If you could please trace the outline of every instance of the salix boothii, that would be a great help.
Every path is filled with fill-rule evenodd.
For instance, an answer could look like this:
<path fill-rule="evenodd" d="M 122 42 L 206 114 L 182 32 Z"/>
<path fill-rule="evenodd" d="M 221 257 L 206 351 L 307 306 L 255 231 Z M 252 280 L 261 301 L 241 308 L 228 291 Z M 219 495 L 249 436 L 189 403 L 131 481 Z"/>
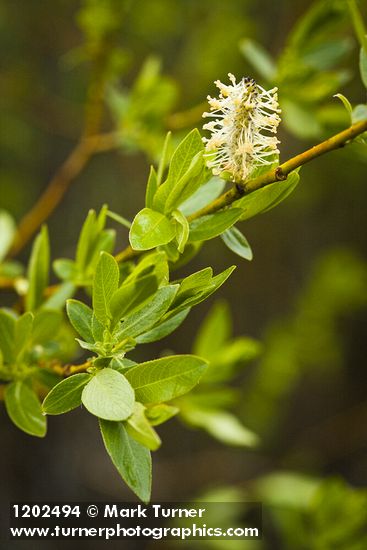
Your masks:
<path fill-rule="evenodd" d="M 226 171 L 234 182 L 244 182 L 256 167 L 274 162 L 274 155 L 279 154 L 277 146 L 279 142 L 275 134 L 280 121 L 277 87 L 267 91 L 250 78 L 244 78 L 238 83 L 233 75 L 229 73 L 230 85 L 226 85 L 219 81 L 214 82 L 220 91 L 218 99 L 207 96 L 211 111 L 204 113 L 203 117 L 215 118 L 203 126 L 204 130 L 209 130 L 212 134 L 210 138 L 202 138 L 205 144 L 207 163 L 216 176 Z"/>

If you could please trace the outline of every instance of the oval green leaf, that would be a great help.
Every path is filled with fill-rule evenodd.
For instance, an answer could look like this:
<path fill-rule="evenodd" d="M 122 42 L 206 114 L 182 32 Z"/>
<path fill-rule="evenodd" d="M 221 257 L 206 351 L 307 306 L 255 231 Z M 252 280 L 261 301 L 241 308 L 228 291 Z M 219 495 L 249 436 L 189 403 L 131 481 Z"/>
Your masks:
<path fill-rule="evenodd" d="M 247 240 L 240 230 L 235 227 L 231 227 L 224 232 L 221 236 L 221 238 L 228 248 L 233 252 L 239 256 L 249 261 L 253 260 L 253 254 L 250 246 Z"/>
<path fill-rule="evenodd" d="M 117 421 L 126 420 L 132 413 L 135 400 L 134 392 L 130 384 L 125 377 L 117 371 L 110 368 L 104 368 L 95 375 L 84 388 L 82 394 L 82 402 L 88 411 L 98 417 L 106 420 Z"/>
<path fill-rule="evenodd" d="M 199 357 L 191 355 L 180 355 L 176 356 L 165 357 L 155 360 L 143 363 L 126 371 L 126 377 L 134 388 L 137 401 L 144 403 L 159 403 L 171 400 L 191 390 L 199 381 L 204 372 L 207 367 L 206 361 Z"/>
<path fill-rule="evenodd" d="M 242 210 L 238 208 L 233 208 L 221 211 L 205 216 L 199 218 L 191 222 L 190 225 L 189 242 L 202 241 L 211 239 L 219 235 L 234 224 L 242 215 Z"/>
<path fill-rule="evenodd" d="M 69 299 L 66 303 L 66 308 L 67 314 L 72 325 L 77 332 L 86 342 L 90 343 L 94 343 L 95 339 L 93 334 L 92 327 L 93 311 L 88 306 L 81 302 L 77 300 L 73 299 Z"/>
<path fill-rule="evenodd" d="M 159 212 L 147 208 L 143 208 L 136 216 L 133 221 L 129 236 L 130 244 L 134 250 L 147 250 L 169 243 L 175 236 L 176 231 L 175 226 L 168 218 Z"/>

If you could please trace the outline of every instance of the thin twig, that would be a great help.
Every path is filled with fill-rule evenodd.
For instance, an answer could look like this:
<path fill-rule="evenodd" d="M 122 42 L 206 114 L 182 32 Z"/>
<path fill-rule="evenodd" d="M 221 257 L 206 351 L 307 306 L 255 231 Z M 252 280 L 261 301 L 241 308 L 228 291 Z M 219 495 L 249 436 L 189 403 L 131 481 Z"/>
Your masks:
<path fill-rule="evenodd" d="M 88 360 L 83 363 L 84 364 L 76 365 L 61 365 L 59 364 L 51 366 L 52 370 L 57 374 L 61 376 L 65 377 L 69 376 L 73 374 L 85 372 L 92 366 L 92 360 Z"/>

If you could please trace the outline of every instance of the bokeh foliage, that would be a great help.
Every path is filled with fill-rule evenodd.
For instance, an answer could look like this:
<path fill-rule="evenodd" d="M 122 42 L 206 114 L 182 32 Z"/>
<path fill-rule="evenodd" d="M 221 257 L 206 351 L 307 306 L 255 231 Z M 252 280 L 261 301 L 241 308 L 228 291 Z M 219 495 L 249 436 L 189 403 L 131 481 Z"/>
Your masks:
<path fill-rule="evenodd" d="M 42 309 L 60 309 L 65 299 L 82 287 L 90 289 L 100 250 L 112 252 L 117 229 L 117 243 L 126 243 L 128 234 L 112 221 L 115 231 L 106 228 L 104 215 L 89 215 L 94 241 L 90 251 L 75 251 L 75 238 L 88 209 L 107 201 L 117 213 L 131 218 L 141 208 L 150 161 L 158 162 L 167 130 L 174 130 L 166 159 L 187 132 L 199 124 L 204 100 L 214 78 L 224 78 L 228 71 L 240 75 L 254 72 L 264 86 L 278 85 L 284 118 L 283 157 L 300 146 L 298 140 L 320 139 L 354 121 L 365 118 L 365 90 L 361 91 L 361 82 L 366 85 L 366 58 L 362 48 L 359 60 L 347 1 L 337 1 L 265 3 L 262 10 L 250 0 L 187 2 L 89 0 L 81 3 L 57 1 L 51 9 L 6 1 L 1 8 L 2 47 L 9 53 L 2 76 L 4 100 L 1 115 L 6 131 L 1 133 L 2 172 L 0 177 L 1 207 L 17 218 L 26 212 L 78 135 L 85 115 L 85 99 L 98 85 L 90 74 L 97 76 L 107 105 L 100 127 L 119 131 L 119 156 L 97 158 L 51 221 L 53 273 L 49 274 L 46 228 L 36 240 L 30 262 L 28 251 L 21 262 L 7 259 L 1 264 L 0 277 L 15 278 L 18 294 L 24 295 L 26 277 L 32 282 L 26 309 L 36 311 L 32 324 L 27 313 L 15 319 L 5 310 L 1 321 L 17 335 L 14 349 L 4 348 L 21 370 L 25 361 L 32 365 L 40 352 L 50 360 L 73 361 L 77 352 L 69 326 L 60 313 L 45 314 Z M 365 543 L 359 530 L 364 521 L 365 493 L 339 480 L 320 480 L 339 473 L 351 484 L 362 485 L 366 481 L 361 472 L 363 430 L 358 426 L 365 417 L 363 411 L 349 417 L 349 411 L 363 399 L 358 382 L 363 379 L 363 343 L 360 338 L 366 300 L 365 228 L 365 192 L 362 186 L 366 147 L 361 138 L 360 144 L 305 170 L 304 184 L 285 205 L 246 224 L 257 264 L 236 270 L 232 290 L 223 290 L 233 309 L 234 339 L 230 333 L 230 316 L 226 306 L 219 303 L 211 310 L 194 343 L 199 324 L 194 321 L 167 338 L 167 348 L 184 352 L 193 345 L 193 352 L 212 362 L 198 390 L 174 402 L 184 423 L 204 429 L 225 443 L 239 445 L 254 441 L 253 429 L 260 437 L 260 450 L 229 456 L 228 464 L 238 468 L 237 483 L 247 488 L 246 479 L 256 477 L 252 494 L 272 506 L 269 549 L 277 543 L 283 548 L 363 548 Z M 336 457 L 332 457 L 333 444 L 312 448 L 320 439 L 298 441 L 293 435 L 340 412 L 332 437 L 343 438 L 343 412 L 358 436 L 350 443 L 336 445 Z M 233 261 L 216 240 L 209 242 L 191 264 L 197 272 L 213 264 L 218 274 Z M 0 217 L 2 261 L 5 257 L 16 225 L 5 210 Z M 41 395 L 60 378 L 39 368 L 33 382 L 36 393 Z M 188 457 L 192 468 L 201 468 L 208 440 L 194 433 L 192 442 L 204 451 Z M 262 190 L 242 200 L 248 211 L 241 218 L 248 219 L 261 208 Z M 227 234 L 228 241 L 249 260 L 248 242 Z M 63 281 L 57 294 L 44 297 L 43 290 L 56 276 Z M 133 359 L 146 362 L 152 356 L 139 349 Z M 40 411 L 32 430 L 45 431 Z M 32 398 L 24 384 L 13 393 L 24 392 L 22 403 Z M 216 332 L 217 352 L 204 341 Z M 290 466 L 298 471 L 288 477 L 276 470 Z M 177 411 L 151 411 L 151 425 L 158 415 Z M 173 263 L 177 252 L 167 245 L 166 251 Z M 212 189 L 219 194 L 222 183 L 211 181 Z M 310 483 L 302 484 L 304 473 L 313 474 Z M 345 251 L 327 251 L 342 242 Z M 26 355 L 21 344 L 27 336 L 29 343 Z M 214 460 L 211 482 L 218 478 Z M 189 271 L 177 274 L 178 285 Z M 343 92 L 342 103 L 331 95 Z M 274 16 L 280 19 L 273 36 Z M 312 276 L 306 275 L 318 257 Z M 177 242 L 184 238 L 184 221 Z M 5 295 L 6 305 L 12 305 L 12 298 Z M 130 264 L 122 277 L 132 274 Z M 265 207 L 277 204 L 276 196 Z M 49 308 L 40 308 L 45 297 Z M 248 333 L 258 340 L 237 335 Z M 330 399 L 326 410 L 323 395 Z M 184 213 L 191 213 L 189 200 Z M 43 256 L 39 265 L 33 258 Z"/>

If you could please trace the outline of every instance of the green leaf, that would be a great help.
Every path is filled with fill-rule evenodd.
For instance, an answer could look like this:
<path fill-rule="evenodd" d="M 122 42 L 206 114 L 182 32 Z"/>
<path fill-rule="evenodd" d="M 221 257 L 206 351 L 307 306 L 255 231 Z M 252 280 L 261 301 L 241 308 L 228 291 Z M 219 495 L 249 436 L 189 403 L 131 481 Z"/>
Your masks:
<path fill-rule="evenodd" d="M 186 217 L 178 210 L 172 211 L 172 217 L 176 220 L 177 224 L 176 229 L 176 237 L 178 245 L 177 247 L 179 252 L 181 253 L 183 252 L 188 239 L 189 233 L 189 224 Z"/>
<path fill-rule="evenodd" d="M 169 314 L 165 315 L 160 322 L 148 331 L 141 335 L 136 338 L 136 342 L 139 344 L 144 344 L 149 343 L 160 340 L 170 334 L 179 327 L 186 318 L 191 308 L 187 308 L 173 315 Z"/>
<path fill-rule="evenodd" d="M 163 284 L 167 284 L 169 279 L 169 271 L 167 259 L 165 253 L 161 251 L 156 251 L 147 254 L 140 260 L 128 277 L 124 281 L 124 285 L 147 275 L 154 275 L 157 279 L 159 286 Z"/>
<path fill-rule="evenodd" d="M 367 53 L 364 48 L 361 48 L 360 53 L 359 65 L 360 69 L 361 78 L 364 85 L 367 89 Z"/>
<path fill-rule="evenodd" d="M 171 146 L 172 136 L 172 132 L 168 131 L 166 135 L 159 164 L 157 174 L 157 186 L 158 188 L 161 184 L 162 180 L 164 171 L 168 163 L 168 157 L 170 152 Z"/>
<path fill-rule="evenodd" d="M 83 389 L 82 396 L 82 402 L 88 411 L 98 417 L 106 420 L 119 421 L 125 420 L 129 417 L 133 410 L 134 402 L 135 402 L 133 389 L 125 377 L 115 369 L 105 368 L 97 372 Z"/>
<path fill-rule="evenodd" d="M 256 481 L 256 493 L 264 503 L 270 507 L 306 510 L 309 509 L 310 503 L 314 498 L 319 486 L 320 480 L 307 475 L 295 473 L 288 471 L 275 472 L 261 477 Z M 345 494 L 343 500 L 345 503 Z M 334 516 L 335 510 L 332 511 Z"/>
<path fill-rule="evenodd" d="M 96 219 L 96 229 L 97 233 L 101 232 L 104 228 L 105 226 L 108 213 L 108 205 L 104 204 L 101 209 Z"/>
<path fill-rule="evenodd" d="M 241 232 L 235 226 L 226 230 L 221 236 L 221 238 L 228 248 L 233 252 L 239 256 L 247 260 L 251 261 L 253 258 L 253 254 L 250 246 L 247 240 Z"/>
<path fill-rule="evenodd" d="M 97 218 L 95 210 L 90 210 L 82 228 L 77 247 L 75 267 L 78 281 L 84 284 L 89 284 L 98 262 L 102 251 L 107 252 L 112 252 L 115 241 L 115 230 L 104 230 L 108 211 L 107 204 L 101 210 Z"/>
<path fill-rule="evenodd" d="M 180 408 L 184 409 L 188 404 L 190 408 L 193 406 L 203 409 L 223 409 L 228 407 L 232 407 L 238 403 L 241 392 L 229 386 L 219 385 L 212 385 L 210 380 L 210 385 L 208 385 L 206 381 L 208 372 L 212 367 L 212 361 L 209 367 L 203 377 L 198 390 L 180 398 L 176 403 Z"/>
<path fill-rule="evenodd" d="M 146 416 L 152 426 L 157 426 L 167 421 L 179 413 L 179 408 L 170 405 L 164 404 L 153 405 L 146 409 Z"/>
<path fill-rule="evenodd" d="M 77 270 L 75 262 L 73 260 L 62 258 L 53 261 L 53 269 L 56 274 L 60 279 L 65 281 L 74 279 L 77 273 Z"/>
<path fill-rule="evenodd" d="M 22 275 L 23 275 L 24 270 L 23 266 L 20 262 L 13 260 L 5 260 L 7 261 L 3 261 L 0 265 L 0 276 L 5 277 L 13 279 Z"/>
<path fill-rule="evenodd" d="M 87 305 L 77 300 L 71 299 L 67 301 L 66 306 L 67 314 L 72 325 L 76 331 L 86 342 L 91 343 L 95 342 L 94 336 L 92 330 L 92 325 L 93 311 Z"/>
<path fill-rule="evenodd" d="M 104 325 L 108 325 L 111 317 L 109 305 L 112 295 L 117 291 L 119 280 L 119 268 L 115 259 L 109 253 L 102 252 L 97 265 L 93 285 L 93 310 L 98 320 Z"/>
<path fill-rule="evenodd" d="M 235 416 L 228 412 L 216 409 L 209 409 L 187 406 L 180 411 L 185 421 L 194 426 L 204 429 L 211 435 L 223 443 L 228 445 L 252 447 L 258 444 L 259 440 L 257 435 L 243 426 Z"/>
<path fill-rule="evenodd" d="M 104 338 L 104 329 L 105 331 L 103 324 L 99 321 L 94 313 L 93 312 L 92 321 L 92 331 L 93 337 L 95 342 L 102 342 Z"/>
<path fill-rule="evenodd" d="M 27 311 L 34 311 L 42 304 L 44 292 L 48 284 L 49 272 L 50 252 L 48 232 L 46 226 L 43 226 L 40 233 L 36 238 L 33 245 L 31 256 L 28 268 L 28 274 L 29 286 L 26 298 L 26 307 Z"/>
<path fill-rule="evenodd" d="M 212 278 L 210 282 L 204 287 L 198 291 L 190 292 L 187 296 L 183 295 L 173 302 L 172 309 L 172 313 L 176 313 L 188 307 L 191 307 L 200 303 L 203 301 L 216 291 L 227 279 L 234 270 L 236 266 L 231 266 L 221 273 Z"/>
<path fill-rule="evenodd" d="M 95 241 L 94 246 L 92 250 L 92 254 L 88 266 L 88 268 L 84 274 L 84 278 L 85 276 L 88 281 L 88 277 L 94 274 L 96 266 L 98 263 L 100 258 L 101 252 L 112 254 L 114 248 L 116 233 L 114 229 L 108 229 L 100 232 Z"/>
<path fill-rule="evenodd" d="M 111 361 L 109 365 L 109 367 L 118 371 L 123 374 L 125 374 L 125 371 L 134 366 L 138 364 L 137 363 L 125 357 L 120 358 L 115 356 Z"/>
<path fill-rule="evenodd" d="M 359 104 L 358 106 L 357 104 L 353 110 L 352 117 L 352 123 L 357 123 L 355 122 L 363 121 L 367 119 L 367 105 L 365 104 Z"/>
<path fill-rule="evenodd" d="M 171 241 L 175 236 L 175 226 L 166 216 L 149 208 L 145 208 L 136 215 L 133 221 L 129 236 L 130 244 L 134 250 L 148 250 L 167 243 Z"/>
<path fill-rule="evenodd" d="M 128 336 L 135 338 L 149 329 L 158 322 L 168 309 L 173 301 L 178 289 L 178 285 L 169 285 L 159 289 L 148 304 L 144 306 L 125 320 L 122 324 L 117 336 L 121 339 Z"/>
<path fill-rule="evenodd" d="M 203 290 L 210 284 L 212 279 L 213 271 L 211 267 L 208 267 L 203 269 L 184 278 L 180 283 L 180 287 L 174 302 L 174 306 L 181 302 L 188 297 L 195 295 L 199 291 Z"/>
<path fill-rule="evenodd" d="M 224 344 L 214 352 L 215 345 L 212 353 L 204 355 L 210 362 L 210 366 L 203 377 L 202 384 L 217 384 L 223 382 L 230 381 L 239 369 L 243 369 L 245 363 L 248 363 L 259 356 L 261 350 L 261 346 L 257 341 L 250 338 L 242 337 L 237 337 Z"/>
<path fill-rule="evenodd" d="M 190 223 L 190 227 L 189 242 L 209 240 L 219 235 L 234 224 L 242 215 L 242 210 L 239 208 L 230 208 L 230 209 L 218 212 L 196 219 Z"/>
<path fill-rule="evenodd" d="M 178 261 L 180 257 L 180 253 L 177 248 L 177 239 L 175 239 L 175 240 L 159 248 L 165 253 L 168 260 L 171 264 L 173 264 Z M 177 229 L 177 223 L 176 225 L 175 223 L 176 227 Z"/>
<path fill-rule="evenodd" d="M 35 392 L 23 381 L 18 381 L 10 384 L 6 387 L 4 399 L 7 412 L 11 420 L 18 428 L 31 435 L 42 437 L 46 436 L 47 424 L 46 419 L 42 414 L 41 405 Z"/>
<path fill-rule="evenodd" d="M 194 157 L 203 150 L 203 142 L 200 133 L 197 129 L 193 129 L 181 142 L 173 153 L 169 169 L 168 177 L 167 179 L 171 184 L 179 181 L 189 168 Z"/>
<path fill-rule="evenodd" d="M 145 415 L 145 407 L 140 403 L 135 403 L 133 413 L 128 419 L 125 424 L 126 431 L 133 439 L 149 449 L 153 451 L 157 450 L 161 445 L 161 441 L 155 430 L 153 429 Z"/>
<path fill-rule="evenodd" d="M 188 216 L 199 210 L 215 199 L 221 194 L 225 187 L 225 181 L 217 177 L 212 177 L 208 182 L 200 186 L 198 190 L 191 196 L 182 203 L 180 204 L 179 209 L 185 216 Z"/>
<path fill-rule="evenodd" d="M 107 212 L 107 216 L 115 221 L 124 227 L 130 229 L 131 225 L 131 222 L 122 216 L 112 211 L 108 210 Z"/>
<path fill-rule="evenodd" d="M 44 413 L 51 415 L 56 415 L 65 413 L 74 409 L 81 405 L 82 399 L 81 401 L 82 392 L 87 383 L 91 380 L 92 375 L 85 373 L 78 373 L 80 374 L 75 374 L 63 380 L 53 387 L 44 400 L 42 406 Z"/>
<path fill-rule="evenodd" d="M 316 138 L 322 131 L 322 126 L 314 115 L 313 109 L 305 107 L 304 105 L 288 99 L 282 99 L 282 105 L 283 121 L 292 133 L 301 138 L 304 139 Z"/>
<path fill-rule="evenodd" d="M 200 151 L 193 159 L 187 171 L 177 182 L 169 192 L 164 206 L 164 210 L 166 213 L 170 212 L 181 204 L 187 199 L 194 194 L 205 180 L 207 180 L 204 160 L 202 151 Z"/>
<path fill-rule="evenodd" d="M 246 59 L 263 78 L 269 81 L 273 81 L 275 77 L 276 73 L 276 66 L 273 60 L 266 50 L 260 45 L 254 41 L 250 39 L 245 39 L 240 42 L 240 50 L 246 58 Z"/>
<path fill-rule="evenodd" d="M 193 355 L 183 355 L 179 356 L 170 356 L 140 364 L 128 370 L 126 376 L 129 381 L 135 390 L 136 400 L 142 403 L 159 403 L 171 400 L 191 390 L 199 381 L 204 372 L 207 367 L 205 360 Z"/>
<path fill-rule="evenodd" d="M 195 300 L 195 304 L 199 303 L 208 297 L 221 287 L 231 274 L 237 267 L 234 265 L 229 267 L 225 270 L 212 278 L 211 283 L 208 289 L 204 290 L 201 299 L 198 301 Z"/>
<path fill-rule="evenodd" d="M 244 211 L 240 220 L 245 220 L 267 211 L 276 206 L 286 198 L 295 189 L 299 182 L 299 177 L 298 173 L 294 171 L 288 176 L 286 180 L 278 182 L 272 184 L 257 190 L 249 194 L 235 202 L 235 206 L 240 208 Z"/>
<path fill-rule="evenodd" d="M 153 202 L 155 194 L 158 188 L 158 181 L 157 174 L 153 166 L 151 166 L 148 180 L 147 185 L 145 199 L 145 206 L 150 209 L 153 207 Z"/>
<path fill-rule="evenodd" d="M 151 469 L 151 458 L 149 450 L 137 442 L 129 436 L 123 424 L 119 422 L 114 422 L 103 420 L 99 421 L 102 436 L 106 450 L 118 472 L 130 488 L 143 502 L 148 503 L 150 499 L 152 474 Z"/>
<path fill-rule="evenodd" d="M 14 316 L 4 310 L 0 310 L 0 348 L 2 356 L 5 362 L 8 363 L 12 362 L 14 355 L 14 342 L 15 324 L 15 320 Z"/>
<path fill-rule="evenodd" d="M 172 192 L 176 185 L 189 169 L 194 157 L 203 150 L 203 143 L 199 131 L 195 128 L 186 136 L 178 146 L 172 156 L 170 164 L 168 176 L 166 182 L 159 187 L 154 199 L 154 208 L 160 211 L 164 211 L 167 199 L 170 193 Z"/>
<path fill-rule="evenodd" d="M 92 250 L 93 250 L 95 240 L 98 232 L 96 218 L 96 214 L 94 210 L 90 210 L 84 223 L 81 231 L 77 246 L 76 257 L 76 262 L 78 267 L 81 272 L 83 272 L 87 266 L 89 262 Z"/>
<path fill-rule="evenodd" d="M 54 340 L 57 336 L 62 324 L 63 317 L 60 311 L 53 310 L 49 310 L 41 309 L 34 317 L 32 339 L 34 344 L 42 344 L 46 343 L 50 340 Z"/>
<path fill-rule="evenodd" d="M 67 300 L 71 298 L 74 294 L 76 290 L 75 284 L 69 281 L 66 281 L 59 285 L 55 292 L 42 304 L 42 308 L 51 310 L 51 309 L 55 310 L 59 310 L 64 308 Z"/>
<path fill-rule="evenodd" d="M 15 330 L 14 349 L 16 357 L 20 357 L 27 345 L 30 341 L 32 336 L 33 320 L 34 318 L 32 312 L 25 312 L 22 316 L 18 318 L 15 324 Z"/>
<path fill-rule="evenodd" d="M 4 210 L 0 210 L 0 262 L 4 259 L 12 243 L 16 230 L 16 226 L 14 221 L 10 214 Z"/>
<path fill-rule="evenodd" d="M 138 308 L 152 295 L 157 291 L 158 285 L 157 278 L 153 275 L 148 275 L 139 278 L 128 283 L 124 283 L 113 295 L 110 302 L 110 309 L 112 317 L 113 325 L 128 315 L 133 313 Z"/>
<path fill-rule="evenodd" d="M 342 94 L 339 93 L 334 95 L 334 97 L 336 97 L 342 102 L 350 117 L 351 119 L 353 109 L 351 104 L 349 100 Z"/>
<path fill-rule="evenodd" d="M 101 351 L 100 345 L 96 344 L 88 343 L 83 341 L 83 340 L 76 338 L 76 340 L 79 344 L 81 348 L 86 350 L 91 351 L 97 354 L 99 354 Z"/>
<path fill-rule="evenodd" d="M 199 332 L 194 345 L 194 353 L 205 358 L 210 359 L 214 358 L 228 340 L 231 334 L 232 328 L 230 311 L 227 302 L 217 302 L 211 309 L 201 325 Z"/>

